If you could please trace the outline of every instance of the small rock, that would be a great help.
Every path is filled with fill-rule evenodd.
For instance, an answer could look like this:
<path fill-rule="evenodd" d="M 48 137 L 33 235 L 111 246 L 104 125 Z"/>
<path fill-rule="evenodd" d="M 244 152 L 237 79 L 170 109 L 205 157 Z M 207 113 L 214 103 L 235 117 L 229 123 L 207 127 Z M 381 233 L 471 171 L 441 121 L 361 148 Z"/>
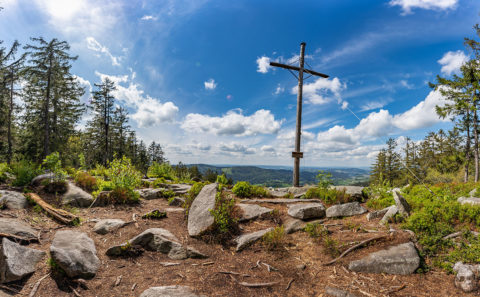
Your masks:
<path fill-rule="evenodd" d="M 280 198 L 277 198 L 273 199 L 247 199 L 240 201 L 243 203 L 256 203 L 254 204 L 263 203 L 282 204 L 303 203 L 322 202 L 321 200 L 317 199 L 296 199 Z"/>
<path fill-rule="evenodd" d="M 96 254 L 96 250 L 95 245 L 92 239 L 88 237 L 85 233 L 67 230 L 57 231 L 50 247 L 50 253 L 52 258 L 58 266 L 64 270 L 69 277 L 92 278 L 96 273 L 99 267 L 100 262 Z"/>
<path fill-rule="evenodd" d="M 464 264 L 461 262 L 456 262 L 453 268 L 453 271 L 456 272 L 455 281 L 455 286 L 461 289 L 465 292 L 472 292 L 478 290 L 478 265 L 472 265 Z"/>
<path fill-rule="evenodd" d="M 368 221 L 379 218 L 384 216 L 392 206 L 385 208 L 381 210 L 376 211 L 368 213 L 366 217 Z"/>
<path fill-rule="evenodd" d="M 472 197 L 459 197 L 457 200 L 460 204 L 465 205 L 465 204 L 476 205 L 480 205 L 480 198 Z"/>
<path fill-rule="evenodd" d="M 25 247 L 11 241 L 6 238 L 2 238 L 2 245 L 0 253 L 0 282 L 3 283 L 14 281 L 21 279 L 27 275 L 34 272 L 36 264 L 44 257 L 46 253 L 42 251 Z"/>
<path fill-rule="evenodd" d="M 288 234 L 294 233 L 301 230 L 304 228 L 305 222 L 302 221 L 297 219 L 289 219 L 284 225 L 284 231 L 287 235 Z"/>
<path fill-rule="evenodd" d="M 171 206 L 183 206 L 185 202 L 185 199 L 180 197 L 172 197 L 172 198 L 168 200 L 168 204 Z"/>
<path fill-rule="evenodd" d="M 116 230 L 126 225 L 125 221 L 118 219 L 103 219 L 96 223 L 96 224 L 93 229 L 93 231 L 99 234 L 103 235 L 115 230 Z"/>
<path fill-rule="evenodd" d="M 359 202 L 352 202 L 350 203 L 349 203 L 334 205 L 330 207 L 326 210 L 326 216 L 330 218 L 331 217 L 344 217 L 348 216 L 359 215 L 364 213 L 368 211 L 360 205 Z"/>
<path fill-rule="evenodd" d="M 138 193 L 139 193 L 140 197 L 146 200 L 150 200 L 163 198 L 163 192 L 167 190 L 164 188 L 145 188 L 143 189 L 134 190 Z"/>
<path fill-rule="evenodd" d="M 168 187 L 168 189 L 179 195 L 183 195 L 187 193 L 191 189 L 191 185 L 187 184 L 169 184 Z"/>
<path fill-rule="evenodd" d="M 298 264 L 300 265 L 296 265 L 296 269 L 299 270 L 305 270 L 306 269 L 306 265 L 304 264 Z"/>
<path fill-rule="evenodd" d="M 325 217 L 325 207 L 320 203 L 310 203 L 306 204 L 296 204 L 289 206 L 288 211 L 288 215 L 292 216 L 292 217 L 300 219 L 305 220 L 316 218 L 321 218 Z"/>
<path fill-rule="evenodd" d="M 217 191 L 218 183 L 213 183 L 208 185 L 204 186 L 200 192 L 194 200 L 189 210 L 188 217 L 188 224 L 187 226 L 189 235 L 193 237 L 199 236 L 206 231 L 211 228 L 214 224 L 214 219 L 209 210 L 215 209 L 215 200 Z"/>
<path fill-rule="evenodd" d="M 327 287 L 326 286 L 325 291 L 326 296 L 333 297 L 358 297 L 358 296 L 354 294 L 347 291 L 332 287 Z"/>
<path fill-rule="evenodd" d="M 152 287 L 144 291 L 140 296 L 141 297 L 207 297 L 203 295 L 198 295 L 194 293 L 190 287 L 185 286 L 173 285 L 175 286 L 170 286 Z"/>
<path fill-rule="evenodd" d="M 32 179 L 31 184 L 33 186 L 39 186 L 43 180 L 51 180 L 56 176 L 52 173 L 47 173 L 39 175 Z"/>
<path fill-rule="evenodd" d="M 410 205 L 408 203 L 405 198 L 401 195 L 399 190 L 397 189 L 393 191 L 393 197 L 395 201 L 398 211 L 402 216 L 407 217 L 410 215 L 411 209 Z"/>
<path fill-rule="evenodd" d="M 262 230 L 251 233 L 245 234 L 238 237 L 234 240 L 237 244 L 236 251 L 238 252 L 242 250 L 251 244 L 262 238 L 266 233 L 271 231 L 274 229 L 272 228 Z"/>
<path fill-rule="evenodd" d="M 400 274 L 405 275 L 414 273 L 420 264 L 420 258 L 416 249 L 412 242 L 401 244 L 396 246 L 392 246 L 387 249 L 378 251 L 370 254 L 362 259 L 350 262 L 349 265 L 349 269 L 356 272 L 375 273 Z"/>
<path fill-rule="evenodd" d="M 1 190 L 0 191 L 0 204 L 4 204 L 8 209 L 23 209 L 27 207 L 28 203 L 26 197 L 21 193 L 13 191 Z"/>
<path fill-rule="evenodd" d="M 62 204 L 65 205 L 69 205 L 77 207 L 86 207 L 90 206 L 93 202 L 94 200 L 93 196 L 71 182 L 69 180 L 67 183 L 67 191 L 62 197 Z"/>
<path fill-rule="evenodd" d="M 24 238 L 28 240 L 33 240 L 37 239 L 37 231 L 33 230 L 30 226 L 23 222 L 15 219 L 4 218 L 0 218 L 0 233 L 4 233 L 11 234 Z"/>
<path fill-rule="evenodd" d="M 273 212 L 273 209 L 268 208 L 257 205 L 247 204 L 240 204 L 236 205 L 242 210 L 242 215 L 240 219 L 239 218 L 239 222 L 242 222 L 255 219 L 262 216 Z"/>
<path fill-rule="evenodd" d="M 384 225 L 388 223 L 390 219 L 394 217 L 398 212 L 398 210 L 397 206 L 391 206 L 380 221 L 380 224 Z"/>

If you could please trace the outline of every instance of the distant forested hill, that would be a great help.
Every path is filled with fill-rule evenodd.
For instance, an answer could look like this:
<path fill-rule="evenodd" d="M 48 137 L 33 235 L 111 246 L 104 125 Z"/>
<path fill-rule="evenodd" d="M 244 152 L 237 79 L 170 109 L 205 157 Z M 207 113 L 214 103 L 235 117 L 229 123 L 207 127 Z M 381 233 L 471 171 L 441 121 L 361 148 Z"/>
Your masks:
<path fill-rule="evenodd" d="M 253 166 L 218 166 L 202 164 L 191 164 L 190 166 L 197 166 L 202 174 L 208 170 L 212 170 L 220 173 L 222 172 L 235 181 L 247 181 L 253 184 L 261 184 L 266 186 L 279 187 L 292 185 L 292 169 L 284 169 L 264 168 Z M 339 185 L 368 185 L 369 170 L 357 168 L 318 168 L 308 167 L 301 170 L 300 179 L 301 184 L 313 184 L 317 182 L 315 178 L 319 170 L 323 170 L 332 174 L 334 184 Z"/>

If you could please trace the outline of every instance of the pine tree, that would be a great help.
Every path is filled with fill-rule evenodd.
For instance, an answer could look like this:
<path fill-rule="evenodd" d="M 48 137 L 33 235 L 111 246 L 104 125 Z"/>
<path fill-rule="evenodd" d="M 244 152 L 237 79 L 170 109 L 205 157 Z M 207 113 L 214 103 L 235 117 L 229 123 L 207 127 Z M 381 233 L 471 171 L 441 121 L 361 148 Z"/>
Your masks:
<path fill-rule="evenodd" d="M 116 152 L 115 153 L 117 157 L 123 157 L 126 153 L 127 134 L 130 128 L 128 124 L 128 113 L 125 108 L 121 107 L 117 107 L 113 113 L 112 124 L 112 131 L 113 139 L 111 147 L 112 147 L 112 152 Z"/>

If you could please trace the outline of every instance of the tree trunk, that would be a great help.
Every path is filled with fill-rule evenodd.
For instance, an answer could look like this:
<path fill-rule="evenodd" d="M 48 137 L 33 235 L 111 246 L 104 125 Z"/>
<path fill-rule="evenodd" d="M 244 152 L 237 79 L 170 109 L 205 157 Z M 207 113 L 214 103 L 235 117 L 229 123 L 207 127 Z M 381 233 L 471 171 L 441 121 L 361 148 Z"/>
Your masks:
<path fill-rule="evenodd" d="M 44 129 L 45 127 L 44 136 L 44 149 L 43 156 L 45 157 L 49 155 L 50 154 L 49 147 L 49 143 L 50 139 L 49 130 L 50 129 L 49 124 L 49 118 L 48 114 L 49 112 L 50 98 L 51 78 L 52 58 L 53 60 L 52 54 L 50 54 L 49 59 L 49 67 L 47 73 L 47 78 L 46 95 L 44 109 Z"/>
<path fill-rule="evenodd" d="M 469 113 L 467 110 L 467 120 L 466 127 L 467 135 L 467 139 L 465 147 L 465 170 L 464 181 L 465 183 L 468 182 L 469 174 L 470 154 L 470 145 L 471 141 L 470 136 Z"/>
<path fill-rule="evenodd" d="M 478 118 L 477 111 L 475 108 L 474 113 L 473 121 L 474 137 L 474 152 L 475 172 L 475 176 L 474 181 L 478 183 L 479 171 L 479 163 L 478 140 Z M 474 106 L 476 109 L 476 102 Z"/>
<path fill-rule="evenodd" d="M 14 73 L 12 70 L 11 75 L 12 75 L 10 89 L 10 100 L 9 104 L 8 117 L 7 122 L 8 120 L 7 135 L 8 148 L 7 153 L 7 164 L 11 165 L 12 155 L 12 137 L 11 133 L 12 119 L 13 101 L 13 97 L 14 89 L 13 90 L 14 82 Z"/>

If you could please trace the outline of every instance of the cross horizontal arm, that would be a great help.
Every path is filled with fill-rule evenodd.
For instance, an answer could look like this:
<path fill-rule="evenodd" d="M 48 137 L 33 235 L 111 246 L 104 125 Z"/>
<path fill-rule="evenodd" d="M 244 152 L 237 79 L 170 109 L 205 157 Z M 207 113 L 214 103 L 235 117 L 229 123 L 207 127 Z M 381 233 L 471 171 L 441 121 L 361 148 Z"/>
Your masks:
<path fill-rule="evenodd" d="M 299 67 L 295 66 L 287 65 L 279 63 L 274 62 L 270 62 L 270 66 L 293 70 L 299 71 L 300 69 Z M 303 72 L 308 73 L 312 75 L 319 76 L 319 77 L 328 78 L 329 76 L 325 74 L 320 73 L 312 70 L 307 69 L 303 69 Z"/>

